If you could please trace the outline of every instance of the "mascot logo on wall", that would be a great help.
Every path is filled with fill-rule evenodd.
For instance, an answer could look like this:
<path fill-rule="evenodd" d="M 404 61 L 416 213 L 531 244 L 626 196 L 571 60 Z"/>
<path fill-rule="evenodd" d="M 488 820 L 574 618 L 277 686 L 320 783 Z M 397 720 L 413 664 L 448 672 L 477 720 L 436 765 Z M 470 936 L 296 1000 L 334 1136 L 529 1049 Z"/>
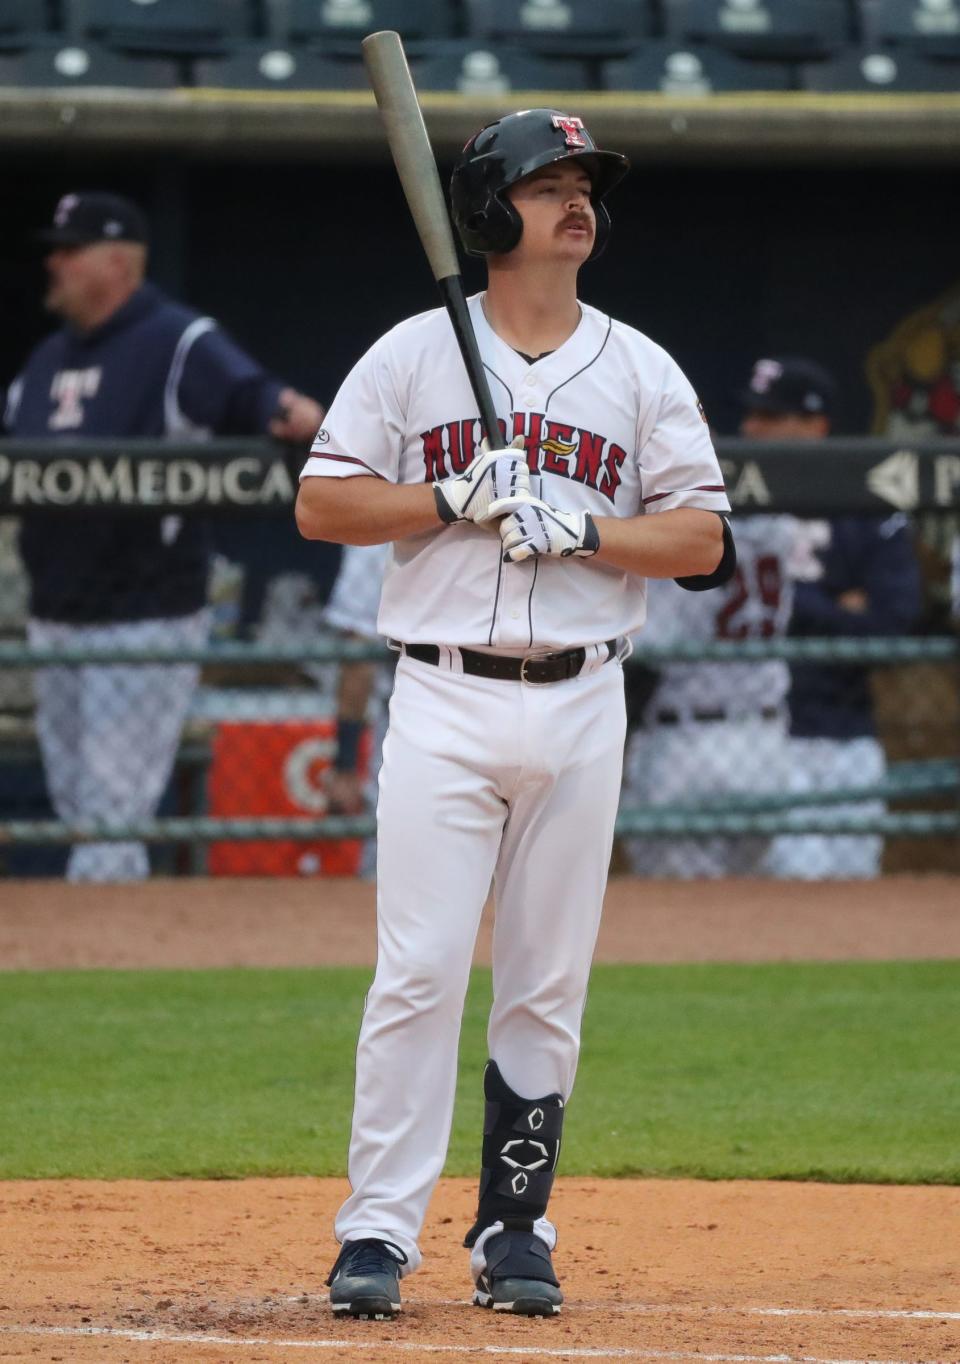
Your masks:
<path fill-rule="evenodd" d="M 960 435 L 960 284 L 933 302 L 915 311 L 900 322 L 886 339 L 872 348 L 867 357 L 866 370 L 874 398 L 874 434 L 915 438 Z"/>

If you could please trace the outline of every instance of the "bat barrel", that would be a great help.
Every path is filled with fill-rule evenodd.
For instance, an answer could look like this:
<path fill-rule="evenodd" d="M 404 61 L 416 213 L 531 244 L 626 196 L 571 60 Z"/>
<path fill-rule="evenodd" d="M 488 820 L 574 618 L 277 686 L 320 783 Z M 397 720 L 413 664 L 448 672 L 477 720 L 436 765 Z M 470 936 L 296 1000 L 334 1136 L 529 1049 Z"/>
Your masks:
<path fill-rule="evenodd" d="M 362 40 L 363 55 L 406 200 L 452 324 L 479 410 L 482 427 L 491 448 L 502 448 L 504 444 L 465 299 L 451 227 L 433 153 L 400 36 L 395 31 L 379 31 Z"/>
<path fill-rule="evenodd" d="M 409 207 L 435 277 L 438 281 L 459 272 L 459 264 L 453 243 L 442 190 L 435 161 L 400 37 L 394 31 L 379 31 L 362 40 L 363 55 L 384 125 L 389 145 Z"/>

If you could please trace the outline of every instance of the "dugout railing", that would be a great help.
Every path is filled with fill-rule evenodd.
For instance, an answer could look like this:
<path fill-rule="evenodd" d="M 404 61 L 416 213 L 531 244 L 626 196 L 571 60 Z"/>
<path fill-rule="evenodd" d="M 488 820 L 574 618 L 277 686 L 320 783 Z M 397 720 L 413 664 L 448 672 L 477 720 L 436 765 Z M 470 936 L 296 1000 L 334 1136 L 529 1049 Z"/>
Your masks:
<path fill-rule="evenodd" d="M 268 442 L 220 441 L 204 446 L 151 442 L 47 443 L 0 441 L 0 516 L 62 516 L 66 535 L 71 519 L 89 509 L 185 515 L 290 517 L 299 458 Z M 943 544 L 955 537 L 960 488 L 960 441 L 893 442 L 872 437 L 764 447 L 755 442 L 718 440 L 718 452 L 737 514 L 792 512 L 802 517 L 899 512 L 932 520 Z M 886 838 L 955 839 L 960 832 L 960 733 L 949 733 L 936 752 L 892 757 L 879 780 L 850 779 L 815 797 L 796 792 L 710 796 L 654 806 L 623 803 L 616 826 L 621 837 L 874 833 Z M 148 820 L 66 820 L 19 816 L 15 808 L 0 819 L 0 847 L 136 840 L 153 845 L 175 844 L 192 850 L 188 869 L 203 870 L 206 845 L 247 840 L 336 840 L 367 837 L 375 831 L 372 816 L 297 815 L 216 817 L 206 807 L 210 726 L 187 726 L 179 748 L 180 809 Z M 43 667 L 187 662 L 243 675 L 392 657 L 384 646 L 330 637 L 264 643 L 253 639 L 221 639 L 199 648 L 82 651 L 31 647 L 8 619 L 0 646 L 0 677 L 23 676 Z M 960 644 L 947 609 L 929 633 L 882 639 L 752 639 L 638 648 L 627 667 L 656 667 L 670 661 L 726 663 L 774 659 L 868 666 L 883 672 L 911 665 L 934 666 L 960 695 Z M 0 764 L 36 762 L 36 741 L 28 708 L 15 715 L 0 708 Z M 873 804 L 872 813 L 851 813 L 850 806 Z"/>

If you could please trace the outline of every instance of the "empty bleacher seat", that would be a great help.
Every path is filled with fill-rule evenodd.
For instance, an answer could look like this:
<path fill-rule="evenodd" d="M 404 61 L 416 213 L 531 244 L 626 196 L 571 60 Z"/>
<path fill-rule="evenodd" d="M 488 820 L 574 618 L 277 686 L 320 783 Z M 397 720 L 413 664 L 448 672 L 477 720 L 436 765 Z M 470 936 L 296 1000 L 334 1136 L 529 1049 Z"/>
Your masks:
<path fill-rule="evenodd" d="M 225 57 L 204 58 L 193 62 L 193 83 L 198 86 L 217 88 L 261 90 L 354 90 L 371 88 L 362 61 L 346 61 L 327 58 L 302 46 L 282 46 L 268 43 L 238 48 Z"/>
<path fill-rule="evenodd" d="M 60 43 L 44 42 L 15 55 L 0 55 L 0 86 L 56 87 L 124 87 L 166 89 L 176 87 L 180 81 L 176 63 L 158 58 L 136 58 L 102 48 L 97 45 L 66 40 Z"/>
<path fill-rule="evenodd" d="M 674 41 L 706 43 L 751 58 L 771 58 L 791 61 L 823 58 L 840 51 L 851 38 L 850 15 L 844 0 L 663 0 L 666 33 Z"/>
<path fill-rule="evenodd" d="M 535 56 L 520 49 L 466 43 L 454 46 L 448 44 L 445 52 L 411 61 L 416 86 L 422 90 L 452 90 L 467 95 L 501 94 L 513 90 L 585 90 L 592 86 L 585 65 L 573 59 L 549 59 Z"/>
<path fill-rule="evenodd" d="M 536 52 L 590 56 L 623 54 L 653 32 L 654 19 L 650 0 L 466 0 L 466 14 L 470 34 L 490 44 L 505 42 L 520 44 Z"/>
<path fill-rule="evenodd" d="M 269 29 L 275 36 L 285 29 L 293 40 L 319 44 L 327 49 L 356 47 L 366 34 L 383 29 L 392 29 L 400 33 L 406 43 L 424 39 L 448 38 L 455 33 L 452 0 L 280 0 L 280 4 L 271 4 L 268 14 Z"/>
<path fill-rule="evenodd" d="M 96 39 L 111 47 L 127 51 L 198 54 L 225 51 L 231 44 L 252 38 L 253 13 L 249 0 L 147 0 L 63 0 L 65 7 L 65 27 L 72 36 Z"/>
<path fill-rule="evenodd" d="M 38 4 L 36 0 L 0 0 L 0 51 L 21 48 L 47 28 L 47 16 L 42 5 Z"/>
<path fill-rule="evenodd" d="M 792 87 L 791 70 L 780 64 L 744 61 L 728 53 L 700 45 L 679 45 L 664 40 L 650 43 L 629 59 L 608 61 L 602 66 L 602 83 L 605 90 L 651 91 L 680 96 L 705 96 L 715 92 L 757 90 L 782 91 Z"/>
<path fill-rule="evenodd" d="M 866 42 L 875 46 L 893 45 L 910 47 L 932 57 L 960 56 L 960 0 L 860 0 L 863 28 Z"/>
<path fill-rule="evenodd" d="M 955 93 L 960 87 L 960 62 L 930 60 L 907 49 L 889 49 L 866 48 L 852 50 L 833 60 L 801 67 L 800 74 L 801 87 L 806 90 L 828 92 L 914 92 Z"/>

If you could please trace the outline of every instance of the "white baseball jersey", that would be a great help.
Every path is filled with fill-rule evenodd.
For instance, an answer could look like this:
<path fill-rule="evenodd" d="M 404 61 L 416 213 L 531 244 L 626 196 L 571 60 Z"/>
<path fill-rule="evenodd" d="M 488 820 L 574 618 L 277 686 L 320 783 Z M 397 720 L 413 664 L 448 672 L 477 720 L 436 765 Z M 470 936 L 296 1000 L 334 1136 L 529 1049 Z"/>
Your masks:
<path fill-rule="evenodd" d="M 794 518 L 784 515 L 761 515 L 736 518 L 734 526 L 738 563 L 734 577 L 721 588 L 700 592 L 685 591 L 672 580 L 656 580 L 649 582 L 648 619 L 636 642 L 640 645 L 782 637 L 786 633 L 793 597 L 791 571 L 799 525 Z M 783 704 L 789 684 L 787 663 L 773 659 L 754 662 L 672 662 L 661 665 L 661 679 L 649 711 L 654 722 L 658 708 L 694 718 L 696 712 L 722 711 L 732 718 Z"/>
<path fill-rule="evenodd" d="M 386 543 L 382 544 L 344 547 L 339 571 L 323 613 L 325 622 L 338 629 L 372 639 L 378 636 L 377 621 L 384 572 L 391 546 Z"/>
<path fill-rule="evenodd" d="M 470 313 L 505 438 L 525 435 L 534 491 L 556 507 L 624 518 L 682 507 L 724 511 L 730 509 L 705 420 L 691 385 L 667 352 L 639 332 L 582 303 L 580 325 L 562 346 L 532 365 L 491 330 L 478 294 L 469 300 Z M 466 522 L 397 541 L 387 565 L 378 623 L 381 634 L 409 643 L 432 642 L 521 653 L 531 648 L 558 649 L 591 644 L 637 630 L 645 617 L 645 580 L 603 563 L 583 562 L 573 574 L 564 560 L 544 557 L 504 566 L 498 534 Z M 403 321 L 375 343 L 344 380 L 300 477 L 373 475 L 401 485 L 432 482 L 463 471 L 478 451 L 481 435 L 476 406 L 448 316 L 442 308 Z"/>

